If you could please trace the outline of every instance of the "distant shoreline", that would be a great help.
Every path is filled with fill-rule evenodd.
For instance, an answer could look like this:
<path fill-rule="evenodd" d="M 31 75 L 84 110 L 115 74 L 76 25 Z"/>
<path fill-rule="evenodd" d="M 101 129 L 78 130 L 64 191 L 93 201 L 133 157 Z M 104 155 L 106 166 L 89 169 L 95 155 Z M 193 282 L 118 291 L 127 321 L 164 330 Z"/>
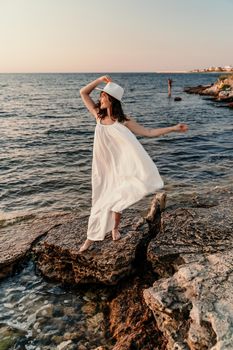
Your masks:
<path fill-rule="evenodd" d="M 109 74 L 207 74 L 212 73 L 212 74 L 216 73 L 229 74 L 233 74 L 233 71 L 198 71 L 200 72 L 194 71 L 150 71 L 146 72 L 140 71 L 134 71 L 130 72 L 107 72 Z M 4 72 L 0 72 L 0 75 L 20 75 L 41 74 L 45 74 L 43 75 L 50 74 L 94 74 L 98 75 L 102 74 L 106 74 L 106 72 Z"/>

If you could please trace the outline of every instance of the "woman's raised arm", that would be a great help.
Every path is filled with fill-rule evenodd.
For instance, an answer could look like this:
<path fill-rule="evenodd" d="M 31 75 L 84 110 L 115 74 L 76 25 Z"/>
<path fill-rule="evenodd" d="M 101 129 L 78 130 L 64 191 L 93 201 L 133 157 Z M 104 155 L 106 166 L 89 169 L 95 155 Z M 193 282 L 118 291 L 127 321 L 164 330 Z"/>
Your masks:
<path fill-rule="evenodd" d="M 185 124 L 180 123 L 176 125 L 162 128 L 147 128 L 143 126 L 136 122 L 133 118 L 129 117 L 127 118 L 130 119 L 123 124 L 127 127 L 134 133 L 141 136 L 152 137 L 157 137 L 163 135 L 165 135 L 172 132 L 185 132 L 188 130 L 188 126 Z"/>
<path fill-rule="evenodd" d="M 90 96 L 90 94 L 100 83 L 104 82 L 108 83 L 107 82 L 111 81 L 111 78 L 107 76 L 102 76 L 88 84 L 84 87 L 80 89 L 80 94 L 83 101 L 85 105 L 92 115 L 96 118 L 97 118 L 97 113 L 95 109 L 95 103 Z"/>

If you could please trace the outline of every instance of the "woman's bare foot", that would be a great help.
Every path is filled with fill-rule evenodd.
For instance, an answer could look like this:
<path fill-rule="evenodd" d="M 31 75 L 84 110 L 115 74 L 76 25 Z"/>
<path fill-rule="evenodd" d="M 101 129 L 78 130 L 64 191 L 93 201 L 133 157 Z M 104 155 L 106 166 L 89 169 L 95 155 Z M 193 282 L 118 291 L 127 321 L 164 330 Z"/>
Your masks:
<path fill-rule="evenodd" d="M 120 233 L 118 229 L 119 228 L 116 228 L 112 230 L 112 238 L 115 242 L 115 240 L 119 240 L 121 237 Z"/>
<path fill-rule="evenodd" d="M 80 247 L 79 252 L 82 252 L 86 250 L 92 245 L 93 241 L 92 241 L 88 239 L 86 239 L 86 240 L 82 246 Z"/>

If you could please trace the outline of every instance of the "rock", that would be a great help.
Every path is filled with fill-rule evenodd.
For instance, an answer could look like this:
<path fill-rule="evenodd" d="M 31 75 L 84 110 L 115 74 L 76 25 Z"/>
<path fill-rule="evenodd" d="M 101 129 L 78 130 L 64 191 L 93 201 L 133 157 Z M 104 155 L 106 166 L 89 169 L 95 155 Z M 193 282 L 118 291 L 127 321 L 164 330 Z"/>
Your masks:
<path fill-rule="evenodd" d="M 44 317 L 42 318 L 48 317 L 48 318 L 52 317 L 53 313 L 53 305 L 51 304 L 48 304 L 44 305 L 35 312 L 35 314 L 37 318 L 40 317 Z"/>
<path fill-rule="evenodd" d="M 77 312 L 74 307 L 64 307 L 63 309 L 64 315 L 68 316 L 72 316 L 71 317 L 76 315 Z"/>
<path fill-rule="evenodd" d="M 109 325 L 111 333 L 116 342 L 112 350 L 128 350 L 132 349 L 149 350 L 154 350 L 159 348 L 161 350 L 166 349 L 165 345 L 166 343 L 161 336 L 161 332 L 158 331 L 153 315 L 143 299 L 142 289 L 148 287 L 148 283 L 144 285 L 137 276 L 130 284 L 130 286 L 122 289 L 114 299 L 109 303 Z"/>
<path fill-rule="evenodd" d="M 162 277 L 170 276 L 185 262 L 192 262 L 196 254 L 205 254 L 228 250 L 232 247 L 233 228 L 233 188 L 230 187 L 225 189 L 217 188 L 210 192 L 203 191 L 201 196 L 194 193 L 192 197 L 186 198 L 184 202 L 171 206 L 161 215 L 161 228 L 160 233 L 148 244 L 147 256 L 148 260 L 152 267 L 153 271 L 157 273 Z"/>
<path fill-rule="evenodd" d="M 141 256 L 146 254 L 146 248 L 149 241 L 154 233 L 154 225 L 159 215 L 159 205 L 154 204 L 163 200 L 161 194 L 152 200 L 151 207 L 149 208 L 150 218 L 140 216 L 140 213 L 130 209 L 124 211 L 122 217 L 121 229 L 122 237 L 119 241 L 113 241 L 110 234 L 107 235 L 104 241 L 94 242 L 92 249 L 80 254 L 79 248 L 86 236 L 87 222 L 89 217 L 81 218 L 75 218 L 74 220 L 65 222 L 61 225 L 50 230 L 48 234 L 35 246 L 33 250 L 37 257 L 37 266 L 42 273 L 48 278 L 66 283 L 76 284 L 93 283 L 100 283 L 112 285 L 116 284 L 122 279 L 135 273 L 136 269 L 136 262 Z"/>
<path fill-rule="evenodd" d="M 72 341 L 70 340 L 68 340 L 63 342 L 57 346 L 57 350 L 65 350 L 68 346 L 68 345 L 72 343 Z"/>
<path fill-rule="evenodd" d="M 79 350 L 88 350 L 87 347 L 81 344 L 79 344 L 78 349 Z"/>
<path fill-rule="evenodd" d="M 153 287 L 145 290 L 144 293 L 145 301 L 154 313 L 156 319 L 160 330 L 165 334 L 168 341 L 167 349 L 174 349 L 176 343 L 182 349 L 186 349 L 186 343 L 191 350 L 202 349 L 223 349 L 232 349 L 233 339 L 233 269 L 233 250 L 222 253 L 211 254 L 199 260 L 197 256 L 196 260 L 191 263 L 181 265 L 178 272 L 168 279 L 162 279 L 154 283 Z"/>
<path fill-rule="evenodd" d="M 161 231 L 150 243 L 148 247 L 148 259 L 153 269 L 162 278 L 154 283 L 153 287 L 145 289 L 144 294 L 145 301 L 153 312 L 159 328 L 168 342 L 167 349 L 188 349 L 195 350 L 204 349 L 221 350 L 232 349 L 233 339 L 233 302 L 233 247 L 233 187 L 226 189 L 215 189 L 210 193 L 206 192 L 201 196 L 195 196 L 184 203 L 182 208 L 170 207 L 162 214 Z"/>
<path fill-rule="evenodd" d="M 104 327 L 104 314 L 101 312 L 100 312 L 88 318 L 86 322 L 87 328 L 87 330 L 93 334 L 96 334 L 100 332 Z"/>
<path fill-rule="evenodd" d="M 218 85 L 214 84 L 213 85 L 205 89 L 198 94 L 203 95 L 207 95 L 217 97 L 219 92 L 219 88 Z"/>
<path fill-rule="evenodd" d="M 80 337 L 80 333 L 79 332 L 75 332 L 71 333 L 72 332 L 66 332 L 64 335 L 64 340 L 75 340 L 79 338 Z"/>
<path fill-rule="evenodd" d="M 6 350 L 10 349 L 14 347 L 14 345 L 17 341 L 21 337 L 25 336 L 26 332 L 27 331 L 20 330 L 1 323 L 0 326 L 0 350 Z"/>
<path fill-rule="evenodd" d="M 181 101 L 183 99 L 180 97 L 176 97 L 175 96 L 174 101 Z"/>
<path fill-rule="evenodd" d="M 229 102 L 229 103 L 233 102 L 233 91 L 220 91 L 217 98 L 217 101 L 224 102 Z"/>
<path fill-rule="evenodd" d="M 89 302 L 85 304 L 84 304 L 82 308 L 81 307 L 82 312 L 88 315 L 94 315 L 92 314 L 96 313 L 96 306 L 97 306 L 95 302 Z"/>
<path fill-rule="evenodd" d="M 196 87 L 188 87 L 184 88 L 185 93 L 194 94 L 207 95 L 212 96 L 211 100 L 217 102 L 226 102 L 230 103 L 233 102 L 233 75 L 226 75 L 224 76 L 220 76 L 218 80 L 212 85 L 208 86 L 202 86 L 200 85 Z M 230 105 L 225 105 L 228 106 Z M 225 106 L 220 106 L 223 107 Z"/>
<path fill-rule="evenodd" d="M 51 339 L 55 344 L 59 344 L 62 343 L 63 337 L 64 336 L 56 335 L 52 335 Z"/>
<path fill-rule="evenodd" d="M 195 87 L 186 87 L 184 88 L 184 92 L 185 92 L 189 94 L 201 94 L 205 89 L 206 91 L 206 89 L 211 87 L 211 85 L 203 86 L 204 85 L 199 85 Z"/>
<path fill-rule="evenodd" d="M 35 218 L 31 218 L 27 221 L 23 220 L 14 224 L 9 225 L 0 229 L 0 279 L 1 279 L 12 273 L 16 267 L 18 267 L 20 261 L 23 260 L 30 251 L 32 245 L 35 240 L 44 235 L 52 228 L 62 223 L 64 219 L 67 215 L 60 215 L 52 215 Z"/>

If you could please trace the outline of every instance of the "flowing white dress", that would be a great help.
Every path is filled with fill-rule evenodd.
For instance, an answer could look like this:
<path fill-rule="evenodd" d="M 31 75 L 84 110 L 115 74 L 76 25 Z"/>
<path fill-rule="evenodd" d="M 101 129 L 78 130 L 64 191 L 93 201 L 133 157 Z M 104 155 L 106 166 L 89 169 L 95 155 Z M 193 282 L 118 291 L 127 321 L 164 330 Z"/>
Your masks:
<path fill-rule="evenodd" d="M 92 167 L 92 207 L 88 223 L 87 238 L 94 241 L 103 240 L 106 234 L 114 228 L 114 220 L 112 212 L 120 212 L 141 199 L 145 196 L 163 187 L 163 182 L 158 171 L 157 167 L 136 137 L 126 126 L 117 121 L 109 125 L 103 125 L 98 118 L 94 136 Z"/>

